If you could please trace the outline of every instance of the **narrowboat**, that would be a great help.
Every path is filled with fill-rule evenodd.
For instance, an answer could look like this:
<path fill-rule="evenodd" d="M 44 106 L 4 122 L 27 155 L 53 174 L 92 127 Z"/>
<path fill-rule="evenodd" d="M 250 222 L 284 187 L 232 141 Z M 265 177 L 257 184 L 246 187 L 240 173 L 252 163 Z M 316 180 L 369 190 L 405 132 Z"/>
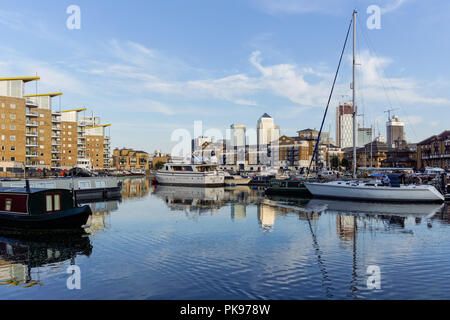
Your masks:
<path fill-rule="evenodd" d="M 59 189 L 74 190 L 77 200 L 90 201 L 108 199 L 116 199 L 121 197 L 122 184 L 117 177 L 63 177 L 65 178 L 41 179 L 32 179 L 28 180 L 31 188 L 44 189 L 42 188 L 51 189 Z M 24 188 L 26 184 L 25 180 L 13 181 L 2 180 L 0 183 L 0 187 L 20 188 Z"/>
<path fill-rule="evenodd" d="M 64 189 L 30 189 L 28 183 L 26 188 L 0 188 L 0 228 L 51 230 L 60 229 L 68 229 L 79 228 L 86 224 L 92 212 L 89 206 L 77 206 L 72 192 Z"/>

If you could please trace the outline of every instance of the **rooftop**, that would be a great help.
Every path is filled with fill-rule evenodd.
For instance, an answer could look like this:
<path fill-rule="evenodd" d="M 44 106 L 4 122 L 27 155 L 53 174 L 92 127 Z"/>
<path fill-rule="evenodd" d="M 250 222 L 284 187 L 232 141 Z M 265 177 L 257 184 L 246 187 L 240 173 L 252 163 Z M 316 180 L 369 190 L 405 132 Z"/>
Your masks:
<path fill-rule="evenodd" d="M 34 76 L 36 77 L 12 77 L 0 78 L 0 81 L 22 81 L 27 82 L 40 80 L 40 77 Z"/>

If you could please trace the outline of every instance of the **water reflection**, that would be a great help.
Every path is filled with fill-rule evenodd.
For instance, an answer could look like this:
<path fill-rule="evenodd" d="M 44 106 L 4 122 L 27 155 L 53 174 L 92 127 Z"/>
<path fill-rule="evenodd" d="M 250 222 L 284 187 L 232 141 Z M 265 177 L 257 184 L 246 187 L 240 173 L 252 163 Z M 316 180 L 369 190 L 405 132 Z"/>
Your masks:
<path fill-rule="evenodd" d="M 39 269 L 45 267 L 51 267 L 50 270 L 61 272 L 65 263 L 68 261 L 74 265 L 77 256 L 90 256 L 92 252 L 92 246 L 89 238 L 85 232 L 81 231 L 80 232 L 56 236 L 54 234 L 50 235 L 33 235 L 23 236 L 0 233 L 0 285 L 4 286 L 15 287 L 19 286 L 27 288 L 33 287 L 37 285 L 42 286 L 44 285 L 40 278 L 41 274 Z"/>
<path fill-rule="evenodd" d="M 87 224 L 86 232 L 90 234 L 95 234 L 106 229 L 109 229 L 111 225 L 109 218 L 111 213 L 119 209 L 119 201 L 115 200 L 111 201 L 88 203 L 91 208 L 92 214 L 89 218 Z"/>
<path fill-rule="evenodd" d="M 336 217 L 337 236 L 344 242 L 351 242 L 355 238 L 359 224 L 366 229 L 379 230 L 382 226 L 385 230 L 408 232 L 405 228 L 410 224 L 418 225 L 423 222 L 430 223 L 437 219 L 450 226 L 450 215 L 444 204 L 409 204 L 387 203 L 311 199 L 307 199 L 279 196 L 265 196 L 263 190 L 253 189 L 248 187 L 226 188 L 200 188 L 169 186 L 156 186 L 152 194 L 162 199 L 171 211 L 183 211 L 190 214 L 187 216 L 214 215 L 221 207 L 230 206 L 230 216 L 232 221 L 246 219 L 248 206 L 257 206 L 257 218 L 261 228 L 265 231 L 272 231 L 278 216 L 296 213 L 300 220 L 311 221 L 318 220 L 322 214 L 331 214 Z"/>
<path fill-rule="evenodd" d="M 90 203 L 93 213 L 83 239 L 70 237 L 59 239 L 19 238 L 4 235 L 0 240 L 0 279 L 5 286 L 0 286 L 2 297 L 33 298 L 33 290 L 15 290 L 7 286 L 33 286 L 45 284 L 39 293 L 45 298 L 71 298 L 65 289 L 66 270 L 60 266 L 73 262 L 76 257 L 93 255 L 91 259 L 76 259 L 81 268 L 89 273 L 88 284 L 80 292 L 83 298 L 95 299 L 102 298 L 120 299 L 124 297 L 156 299 L 336 299 L 381 298 L 405 299 L 414 298 L 445 298 L 450 288 L 449 239 L 450 207 L 440 205 L 408 205 L 327 200 L 314 200 L 275 196 L 265 197 L 263 190 L 246 187 L 210 189 L 146 185 L 146 179 L 129 179 L 129 185 L 123 187 L 127 203 L 117 201 Z M 367 268 L 370 264 L 382 267 L 383 291 L 367 291 Z M 54 272 L 59 272 L 59 277 L 47 277 Z M 142 198 L 146 188 L 151 193 Z"/>
<path fill-rule="evenodd" d="M 150 181 L 147 177 L 140 178 L 121 178 L 122 184 L 122 190 L 121 192 L 123 200 L 127 200 L 137 198 L 142 198 L 149 194 L 150 190 L 150 185 L 151 185 Z"/>

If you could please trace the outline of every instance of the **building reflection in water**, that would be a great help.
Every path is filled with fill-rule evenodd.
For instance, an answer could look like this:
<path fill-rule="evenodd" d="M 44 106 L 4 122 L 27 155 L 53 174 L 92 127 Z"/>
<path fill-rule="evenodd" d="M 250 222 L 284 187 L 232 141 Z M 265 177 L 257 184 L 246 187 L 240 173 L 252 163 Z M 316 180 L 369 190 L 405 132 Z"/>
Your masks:
<path fill-rule="evenodd" d="M 260 225 L 264 230 L 268 231 L 272 230 L 273 227 L 275 223 L 276 212 L 276 208 L 272 206 L 262 203 L 257 207 L 257 215 Z"/>
<path fill-rule="evenodd" d="M 136 198 L 140 198 L 144 197 L 149 194 L 150 190 L 150 185 L 151 185 L 150 181 L 146 176 L 141 178 L 127 178 L 122 180 L 122 199 L 125 200 Z"/>
<path fill-rule="evenodd" d="M 246 210 L 247 206 L 245 204 L 241 203 L 232 203 L 231 206 L 231 219 L 234 221 L 238 219 L 246 219 Z"/>
<path fill-rule="evenodd" d="M 39 269 L 46 266 L 51 265 L 51 269 L 46 268 L 46 270 L 60 270 L 68 260 L 73 266 L 77 256 L 90 256 L 92 252 L 92 246 L 89 238 L 86 232 L 80 230 L 72 234 L 56 235 L 55 234 L 49 235 L 22 236 L 5 234 L 0 230 L 0 285 L 13 287 L 20 286 L 26 288 L 45 285 L 40 278 L 41 274 Z"/>
<path fill-rule="evenodd" d="M 405 230 L 407 223 L 419 224 L 423 221 L 429 222 L 436 219 L 436 215 L 441 216 L 440 220 L 446 221 L 450 225 L 450 218 L 449 209 L 442 211 L 443 205 L 439 204 L 407 204 L 369 203 L 348 201 L 294 198 L 279 196 L 264 196 L 264 190 L 254 189 L 247 187 L 205 188 L 198 188 L 175 186 L 152 186 L 152 194 L 162 199 L 172 211 L 184 211 L 187 217 L 194 219 L 202 215 L 214 215 L 222 207 L 230 205 L 230 216 L 232 221 L 247 219 L 247 206 L 254 205 L 257 209 L 257 220 L 263 230 L 272 230 L 279 215 L 297 214 L 300 220 L 306 221 L 316 228 L 318 224 L 316 223 L 324 213 L 335 215 L 336 231 L 337 238 L 345 242 L 353 242 L 358 233 L 358 228 L 362 228 L 366 231 L 375 232 L 382 230 L 386 232 L 396 232 L 401 229 L 403 233 L 412 231 Z M 446 211 L 447 214 L 438 214 Z"/>
<path fill-rule="evenodd" d="M 94 235 L 102 230 L 109 229 L 111 224 L 109 223 L 110 213 L 119 210 L 119 201 L 108 201 L 106 202 L 101 202 L 89 203 L 90 208 L 91 206 L 92 214 L 87 222 L 88 228 L 87 226 L 86 231 L 90 234 Z"/>
<path fill-rule="evenodd" d="M 357 224 L 355 224 L 355 216 L 337 215 L 336 220 L 337 234 L 340 240 L 347 242 L 351 242 L 355 239 L 357 228 Z"/>
<path fill-rule="evenodd" d="M 226 205 L 225 197 L 225 192 L 224 188 L 203 188 L 174 186 L 166 186 L 158 185 L 153 190 L 153 194 L 163 200 L 170 210 L 175 211 L 181 211 L 185 212 L 187 217 L 194 219 L 196 219 L 200 216 L 205 215 L 214 215 L 222 207 Z"/>

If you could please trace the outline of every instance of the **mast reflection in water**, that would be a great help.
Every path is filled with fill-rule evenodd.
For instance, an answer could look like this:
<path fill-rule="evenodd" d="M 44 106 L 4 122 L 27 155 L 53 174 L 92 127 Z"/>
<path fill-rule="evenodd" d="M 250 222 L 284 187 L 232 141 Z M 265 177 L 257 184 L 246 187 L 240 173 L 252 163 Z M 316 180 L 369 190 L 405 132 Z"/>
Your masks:
<path fill-rule="evenodd" d="M 265 196 L 263 190 L 252 190 L 248 187 L 226 188 L 195 188 L 160 186 L 152 186 L 147 179 L 123 179 L 122 200 L 108 202 L 90 203 L 93 213 L 88 226 L 81 234 L 48 239 L 3 235 L 0 240 L 0 293 L 2 299 L 423 299 L 447 299 L 450 291 L 450 228 L 450 209 L 443 205 L 412 205 L 367 203 L 331 200 L 318 200 Z M 82 290 L 71 291 L 66 289 L 67 267 L 73 264 L 79 265 L 82 275 Z M 368 290 L 367 283 L 369 266 L 378 266 L 381 270 L 381 290 Z"/>

